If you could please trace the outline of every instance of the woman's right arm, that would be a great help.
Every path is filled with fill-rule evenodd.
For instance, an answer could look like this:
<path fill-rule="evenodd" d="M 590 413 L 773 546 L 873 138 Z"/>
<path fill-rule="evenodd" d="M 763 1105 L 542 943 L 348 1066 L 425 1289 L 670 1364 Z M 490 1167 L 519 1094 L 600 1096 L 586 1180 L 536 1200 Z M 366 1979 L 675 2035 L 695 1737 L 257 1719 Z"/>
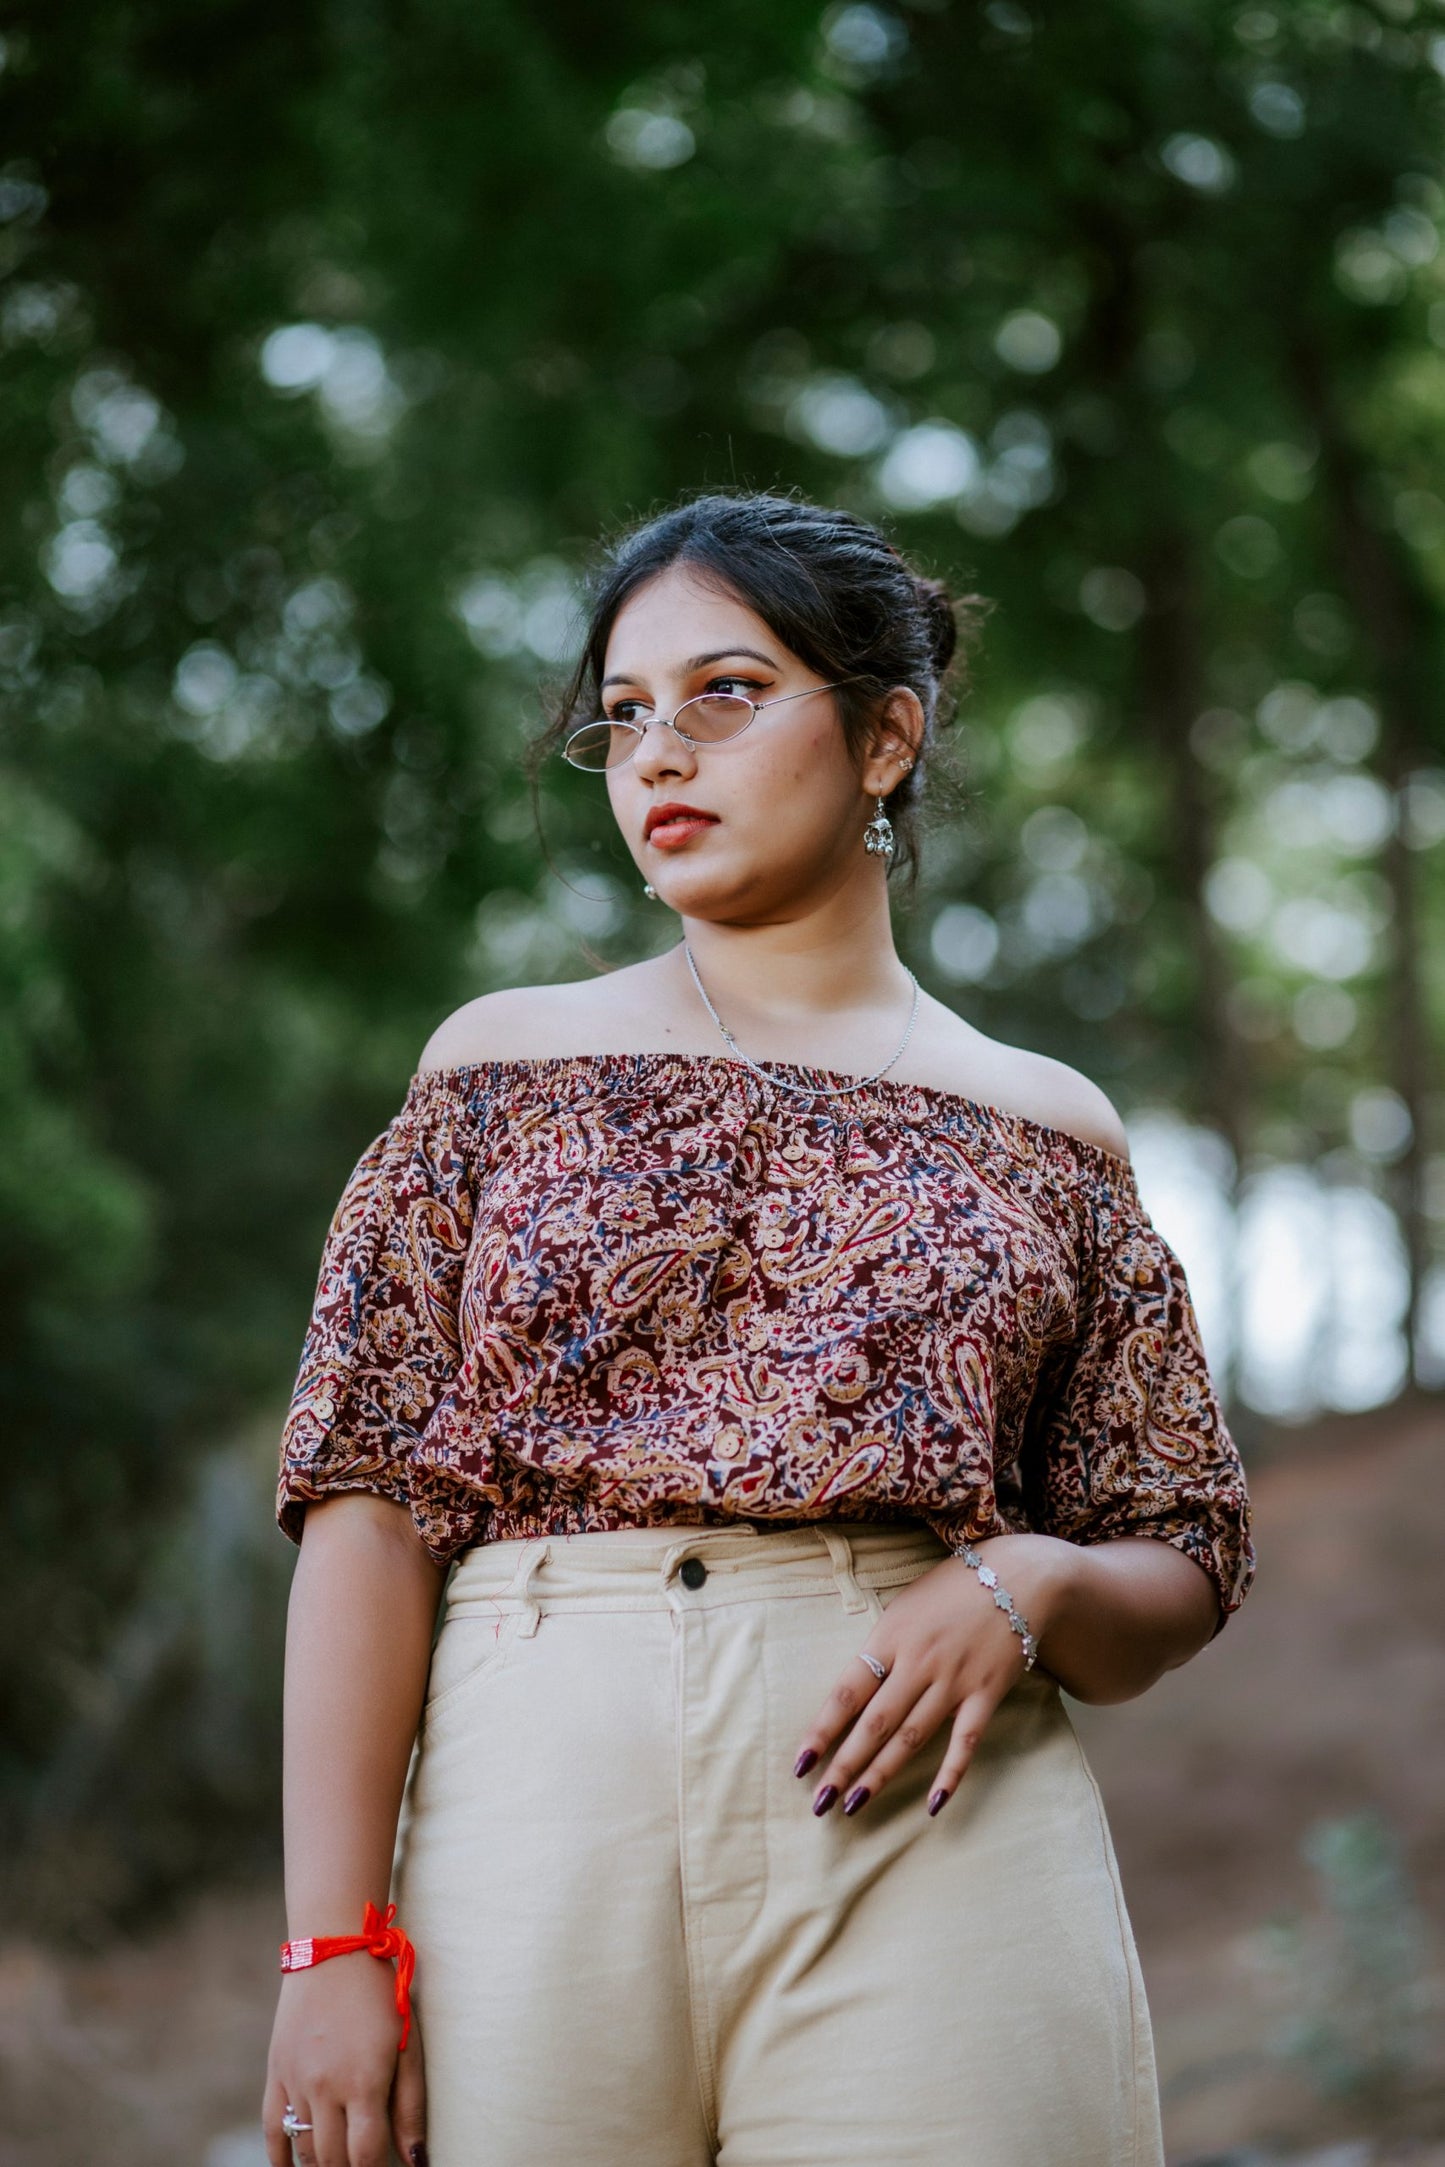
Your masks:
<path fill-rule="evenodd" d="M 377 1494 L 347 1491 L 308 1505 L 289 1604 L 284 1707 L 284 1822 L 287 1931 L 289 1937 L 357 1934 L 367 1901 L 386 1907 L 402 1792 L 420 1718 L 444 1573 L 423 1548 L 405 1508 Z M 310 2167 L 386 2167 L 390 2141 L 408 2167 L 425 2167 L 425 2106 L 420 2036 L 416 2026 L 400 2059 L 394 1968 L 362 1951 L 283 1976 L 269 2059 L 262 2119 L 270 2167 L 291 2167 L 292 2143 L 280 2126 L 287 2102 L 315 2131 L 295 2138 L 295 2159 Z"/>

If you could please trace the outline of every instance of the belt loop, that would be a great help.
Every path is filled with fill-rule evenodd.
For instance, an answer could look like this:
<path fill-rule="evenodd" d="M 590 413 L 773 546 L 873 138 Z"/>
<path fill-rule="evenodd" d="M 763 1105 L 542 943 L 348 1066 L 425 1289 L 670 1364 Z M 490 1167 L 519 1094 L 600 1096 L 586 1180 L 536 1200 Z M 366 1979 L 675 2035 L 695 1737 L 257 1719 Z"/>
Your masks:
<path fill-rule="evenodd" d="M 815 1529 L 826 1546 L 832 1561 L 835 1579 L 845 1612 L 856 1613 L 865 1611 L 870 1607 L 865 1593 L 857 1580 L 853 1566 L 852 1547 L 846 1535 L 836 1529 L 820 1526 Z"/>
<path fill-rule="evenodd" d="M 533 1593 L 531 1584 L 537 1569 L 551 1557 L 550 1543 L 544 1540 L 535 1545 L 520 1566 L 512 1588 L 522 1601 L 522 1618 L 518 1630 L 519 1636 L 530 1637 L 536 1634 L 541 1614 L 537 1596 Z"/>

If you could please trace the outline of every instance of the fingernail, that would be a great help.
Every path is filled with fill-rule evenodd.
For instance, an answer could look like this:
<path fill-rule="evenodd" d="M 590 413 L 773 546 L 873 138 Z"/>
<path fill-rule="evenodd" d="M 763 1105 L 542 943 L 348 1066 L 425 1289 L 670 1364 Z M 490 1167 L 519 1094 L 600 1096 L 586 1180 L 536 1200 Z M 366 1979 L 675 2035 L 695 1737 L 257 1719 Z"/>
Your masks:
<path fill-rule="evenodd" d="M 794 1777 L 803 1777 L 815 1764 L 818 1757 L 817 1753 L 811 1748 L 805 1748 L 800 1754 L 794 1768 Z"/>
<path fill-rule="evenodd" d="M 939 1788 L 931 1794 L 928 1805 L 928 1813 L 935 1816 L 950 1794 L 945 1789 Z"/>
<path fill-rule="evenodd" d="M 412 2167 L 429 2167 L 427 2147 L 424 2142 L 418 2142 L 410 2147 L 408 2156 Z"/>
<path fill-rule="evenodd" d="M 844 1801 L 844 1813 L 850 1815 L 867 1802 L 871 1795 L 870 1789 L 861 1785 L 857 1785 Z"/>
<path fill-rule="evenodd" d="M 813 1810 L 816 1816 L 826 1813 L 839 1796 L 836 1786 L 829 1784 L 820 1788 L 813 1803 Z"/>

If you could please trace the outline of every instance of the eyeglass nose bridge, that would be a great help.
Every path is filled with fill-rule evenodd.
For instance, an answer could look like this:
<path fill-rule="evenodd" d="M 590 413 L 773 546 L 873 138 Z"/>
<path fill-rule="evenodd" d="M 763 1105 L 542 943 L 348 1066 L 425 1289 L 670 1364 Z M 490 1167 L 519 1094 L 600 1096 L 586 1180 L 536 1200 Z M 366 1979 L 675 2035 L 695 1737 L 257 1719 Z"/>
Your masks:
<path fill-rule="evenodd" d="M 739 706 L 746 705 L 750 711 L 746 720 L 724 738 L 716 741 L 694 738 L 686 731 L 678 727 L 677 716 L 686 712 L 689 707 L 719 696 L 703 694 L 681 703 L 671 719 L 656 715 L 650 716 L 645 724 L 631 726 L 637 730 L 637 740 L 627 757 L 629 761 L 635 759 L 642 749 L 647 731 L 655 723 L 669 730 L 691 749 L 696 750 L 699 745 L 711 742 L 728 742 L 739 735 L 755 721 L 757 714 L 766 703 L 745 700 L 741 695 L 731 696 Z"/>

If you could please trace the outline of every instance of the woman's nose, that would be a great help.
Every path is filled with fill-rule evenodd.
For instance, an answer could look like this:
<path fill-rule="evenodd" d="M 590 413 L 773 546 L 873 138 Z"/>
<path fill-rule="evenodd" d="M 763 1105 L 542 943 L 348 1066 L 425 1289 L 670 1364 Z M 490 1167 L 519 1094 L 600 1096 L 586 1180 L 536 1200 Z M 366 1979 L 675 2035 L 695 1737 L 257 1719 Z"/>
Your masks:
<path fill-rule="evenodd" d="M 696 751 L 664 718 L 654 717 L 649 720 L 634 756 L 633 764 L 642 775 L 653 777 L 669 774 L 690 774 L 696 771 Z"/>

